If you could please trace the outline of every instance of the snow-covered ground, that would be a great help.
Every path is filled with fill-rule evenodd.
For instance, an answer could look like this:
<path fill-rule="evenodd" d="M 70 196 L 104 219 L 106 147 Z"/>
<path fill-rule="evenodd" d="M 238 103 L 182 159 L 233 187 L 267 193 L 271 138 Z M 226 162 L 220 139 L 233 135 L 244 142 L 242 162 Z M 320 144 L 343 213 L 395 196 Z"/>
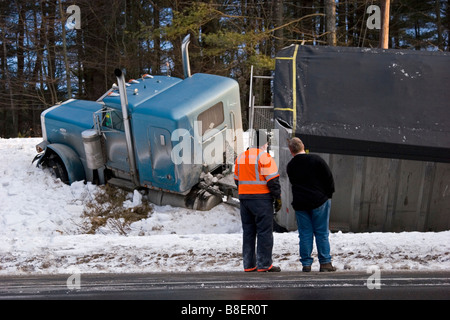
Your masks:
<path fill-rule="evenodd" d="M 35 146 L 42 139 L 0 139 L 0 275 L 20 274 L 116 272 L 120 273 L 143 272 L 242 271 L 241 253 L 242 233 L 239 210 L 223 204 L 208 212 L 204 212 L 165 206 L 152 206 L 152 212 L 148 218 L 134 223 L 126 236 L 120 235 L 107 227 L 103 227 L 95 234 L 84 234 L 82 226 L 85 220 L 82 215 L 85 204 L 93 198 L 98 187 L 80 182 L 68 186 L 53 178 L 49 172 L 36 167 L 31 161 L 36 154 Z M 341 271 L 366 271 L 368 266 L 376 265 L 382 270 L 450 270 L 450 231 L 422 233 L 416 232 L 392 233 L 331 233 L 330 240 L 334 265 Z M 282 233 L 274 233 L 274 264 L 279 265 L 283 271 L 301 271 L 298 254 L 298 232 Z M 129 206 L 140 202 L 139 195 L 130 193 L 130 198 L 123 204 Z M 319 269 L 317 259 L 312 271 Z"/>

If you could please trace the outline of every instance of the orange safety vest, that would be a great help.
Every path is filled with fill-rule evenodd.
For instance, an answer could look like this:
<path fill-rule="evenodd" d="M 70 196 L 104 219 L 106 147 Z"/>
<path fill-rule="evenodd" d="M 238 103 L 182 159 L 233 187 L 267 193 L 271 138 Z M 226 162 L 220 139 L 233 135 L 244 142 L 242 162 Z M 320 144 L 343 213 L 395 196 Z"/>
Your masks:
<path fill-rule="evenodd" d="M 262 194 L 271 193 L 267 185 L 267 181 L 268 181 L 279 176 L 277 166 L 273 158 L 266 152 L 257 148 L 251 148 L 238 156 L 235 162 L 234 179 L 239 181 L 239 185 L 238 188 L 239 194 Z"/>

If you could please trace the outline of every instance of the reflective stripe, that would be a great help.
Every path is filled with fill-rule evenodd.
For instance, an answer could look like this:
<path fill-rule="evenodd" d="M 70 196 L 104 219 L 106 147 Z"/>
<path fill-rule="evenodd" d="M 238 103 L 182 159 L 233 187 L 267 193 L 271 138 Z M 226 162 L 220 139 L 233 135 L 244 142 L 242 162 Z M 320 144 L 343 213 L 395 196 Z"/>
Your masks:
<path fill-rule="evenodd" d="M 270 270 L 270 268 L 271 270 L 273 266 L 272 264 L 269 268 L 261 269 L 257 269 L 258 272 L 265 272 Z"/>
<path fill-rule="evenodd" d="M 259 161 L 261 157 L 264 153 L 263 151 L 259 153 L 256 160 L 255 167 L 255 174 L 256 180 L 261 180 L 260 176 L 259 167 Z"/>
<path fill-rule="evenodd" d="M 239 181 L 239 184 L 243 184 L 256 185 L 264 185 L 268 182 L 264 181 Z"/>
<path fill-rule="evenodd" d="M 268 181 L 277 176 L 279 176 L 278 172 L 275 173 L 267 176 L 266 177 L 266 181 Z"/>

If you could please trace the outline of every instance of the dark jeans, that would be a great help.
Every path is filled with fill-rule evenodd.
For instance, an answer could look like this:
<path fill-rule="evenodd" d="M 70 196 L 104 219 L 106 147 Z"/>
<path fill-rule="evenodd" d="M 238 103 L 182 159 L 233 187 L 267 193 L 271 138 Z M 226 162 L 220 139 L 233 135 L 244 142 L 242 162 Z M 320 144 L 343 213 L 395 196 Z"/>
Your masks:
<path fill-rule="evenodd" d="M 240 199 L 240 209 L 243 231 L 243 256 L 244 270 L 249 271 L 256 268 L 262 270 L 270 268 L 272 264 L 273 232 L 273 201 L 270 199 Z"/>

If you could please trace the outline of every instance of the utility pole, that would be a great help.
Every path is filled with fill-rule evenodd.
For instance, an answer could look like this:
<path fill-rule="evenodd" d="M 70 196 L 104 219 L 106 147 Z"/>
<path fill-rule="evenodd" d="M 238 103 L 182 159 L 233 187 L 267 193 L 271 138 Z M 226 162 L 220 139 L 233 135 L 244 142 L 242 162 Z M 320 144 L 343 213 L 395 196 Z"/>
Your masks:
<path fill-rule="evenodd" d="M 381 0 L 381 20 L 380 41 L 380 45 L 379 43 L 380 48 L 384 49 L 388 49 L 389 45 L 389 31 L 390 9 L 390 0 Z"/>
<path fill-rule="evenodd" d="M 336 46 L 337 42 L 336 37 L 336 4 L 335 0 L 325 0 L 326 20 L 327 42 L 329 46 Z"/>

